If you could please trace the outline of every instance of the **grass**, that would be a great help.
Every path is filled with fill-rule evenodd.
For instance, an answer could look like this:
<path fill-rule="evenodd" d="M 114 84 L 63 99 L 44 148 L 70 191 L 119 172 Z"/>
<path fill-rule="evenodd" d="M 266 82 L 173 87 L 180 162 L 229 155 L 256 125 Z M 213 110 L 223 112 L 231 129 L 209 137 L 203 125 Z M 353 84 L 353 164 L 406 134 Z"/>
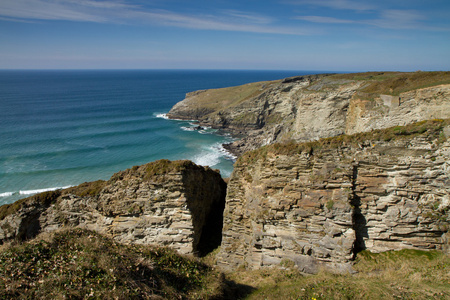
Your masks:
<path fill-rule="evenodd" d="M 75 187 L 69 188 L 63 191 L 67 194 L 73 194 L 82 197 L 94 197 L 100 194 L 101 190 L 106 186 L 107 182 L 103 180 L 98 180 L 96 181 L 83 183 Z"/>
<path fill-rule="evenodd" d="M 211 89 L 196 95 L 196 107 L 199 107 L 218 110 L 227 108 L 235 106 L 262 93 L 265 88 L 274 82 L 280 82 L 279 81 L 272 81 L 258 82 L 246 84 L 238 86 L 216 89 Z"/>
<path fill-rule="evenodd" d="M 450 257 L 440 252 L 428 252 L 413 250 L 402 250 L 375 254 L 368 252 L 361 252 L 358 256 L 354 266 L 357 273 L 340 275 L 322 271 L 315 275 L 304 276 L 292 270 L 280 270 L 266 269 L 254 271 L 241 271 L 230 275 L 232 279 L 244 284 L 252 284 L 257 289 L 246 299 L 379 299 L 450 299 Z"/>
<path fill-rule="evenodd" d="M 444 71 L 440 72 L 377 72 L 336 74 L 320 77 L 320 75 L 311 75 L 320 78 L 313 82 L 318 85 L 322 79 L 325 87 L 334 88 L 338 87 L 341 83 L 332 84 L 334 79 L 337 83 L 341 80 L 364 81 L 364 83 L 357 93 L 358 97 L 364 99 L 374 99 L 382 94 L 397 96 L 405 92 L 445 84 L 450 84 L 450 71 Z M 277 81 L 256 82 L 243 85 L 218 89 L 212 89 L 195 93 L 191 97 L 195 104 L 191 103 L 191 107 L 197 111 L 197 116 L 201 119 L 207 116 L 220 117 L 220 113 L 224 111 L 231 110 L 235 107 L 249 100 L 254 99 L 275 85 L 290 81 L 288 80 L 275 80 Z M 252 116 L 246 115 L 239 115 L 235 121 L 238 124 L 254 124 Z"/>
<path fill-rule="evenodd" d="M 181 256 L 169 249 L 144 246 L 119 244 L 111 239 L 90 231 L 78 229 L 66 230 L 27 242 L 13 245 L 3 246 L 0 252 L 0 299 L 151 299 L 209 299 L 223 295 L 228 284 L 222 275 L 211 267 L 195 259 Z"/>
<path fill-rule="evenodd" d="M 303 153 L 313 153 L 318 150 L 325 149 L 331 149 L 346 146 L 355 146 L 362 143 L 382 141 L 385 142 L 408 138 L 409 139 L 420 135 L 427 136 L 430 141 L 436 139 L 441 142 L 446 139 L 442 133 L 444 127 L 450 125 L 450 119 L 442 120 L 433 120 L 423 121 L 403 126 L 397 126 L 385 129 L 375 130 L 368 132 L 359 133 L 352 135 L 342 135 L 334 137 L 320 139 L 317 141 L 302 143 L 291 142 L 271 144 L 252 151 L 244 153 L 238 160 L 238 162 L 253 163 L 260 158 L 264 159 L 269 153 L 273 155 L 293 155 Z"/>
<path fill-rule="evenodd" d="M 314 275 L 304 275 L 295 270 L 287 260 L 281 264 L 284 269 L 270 268 L 255 270 L 239 269 L 231 273 L 224 274 L 215 269 L 214 252 L 201 260 L 179 255 L 170 249 L 140 245 L 128 245 L 120 244 L 111 239 L 91 231 L 79 229 L 71 229 L 40 236 L 32 240 L 21 243 L 17 242 L 0 246 L 0 299 L 311 299 L 450 299 L 450 255 L 435 251 L 403 250 L 376 254 L 365 251 L 358 253 L 354 266 L 355 274 L 334 274 L 323 270 Z"/>
<path fill-rule="evenodd" d="M 37 204 L 41 206 L 47 207 L 56 202 L 61 193 L 60 189 L 55 191 L 50 191 L 37 194 L 30 197 L 19 200 L 13 203 L 0 206 L 0 220 L 2 220 L 9 215 L 14 213 L 20 209 L 25 206 Z"/>
<path fill-rule="evenodd" d="M 371 95 L 378 95 L 383 94 L 394 95 L 398 95 L 402 93 L 418 89 L 445 84 L 450 84 L 450 72 L 446 72 L 414 72 L 410 73 L 396 72 L 376 72 L 360 73 L 340 74 L 334 75 L 331 77 L 338 79 L 360 80 L 367 81 L 367 84 L 359 91 Z"/>
<path fill-rule="evenodd" d="M 124 170 L 126 171 L 121 171 L 113 175 L 109 181 L 110 183 L 118 180 L 122 180 L 125 178 L 141 178 L 144 180 L 152 180 L 160 182 L 165 180 L 164 176 L 169 174 L 174 173 L 180 172 L 186 169 L 201 169 L 202 167 L 196 165 L 191 161 L 187 160 L 183 160 L 171 161 L 167 159 L 162 159 L 139 166 L 134 166 L 130 169 Z"/>

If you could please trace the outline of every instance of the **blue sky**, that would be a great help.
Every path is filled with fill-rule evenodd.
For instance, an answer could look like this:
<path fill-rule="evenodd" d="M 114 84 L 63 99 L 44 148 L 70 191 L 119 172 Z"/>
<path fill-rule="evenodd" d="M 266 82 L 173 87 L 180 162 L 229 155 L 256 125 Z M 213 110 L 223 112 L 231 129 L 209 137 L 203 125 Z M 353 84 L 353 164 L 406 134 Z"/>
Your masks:
<path fill-rule="evenodd" d="M 258 69 L 348 71 L 393 70 L 407 71 L 424 70 L 450 70 L 450 0 L 382 0 L 376 1 L 358 0 L 209 0 L 189 1 L 169 0 L 0 0 L 0 69 Z"/>

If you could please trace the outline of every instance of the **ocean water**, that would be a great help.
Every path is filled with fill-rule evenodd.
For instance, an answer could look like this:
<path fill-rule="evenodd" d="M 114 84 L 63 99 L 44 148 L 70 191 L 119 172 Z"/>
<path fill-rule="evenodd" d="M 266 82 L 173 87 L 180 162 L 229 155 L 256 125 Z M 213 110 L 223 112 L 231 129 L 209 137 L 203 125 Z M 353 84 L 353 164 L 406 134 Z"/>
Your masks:
<path fill-rule="evenodd" d="M 8 71 L 0 71 L 0 205 L 10 203 L 38 192 L 77 185 L 83 182 L 109 178 L 115 172 L 163 158 L 172 160 L 189 159 L 200 165 L 206 165 L 220 170 L 223 177 L 229 177 L 233 167 L 233 158 L 220 145 L 232 141 L 232 137 L 219 135 L 212 129 L 197 131 L 192 130 L 193 124 L 185 121 L 168 120 L 165 115 L 175 103 L 184 99 L 186 93 L 194 90 L 226 87 L 258 81 L 279 79 L 292 76 L 317 73 L 302 71 L 216 71 L 182 70 L 52 71 Z"/>

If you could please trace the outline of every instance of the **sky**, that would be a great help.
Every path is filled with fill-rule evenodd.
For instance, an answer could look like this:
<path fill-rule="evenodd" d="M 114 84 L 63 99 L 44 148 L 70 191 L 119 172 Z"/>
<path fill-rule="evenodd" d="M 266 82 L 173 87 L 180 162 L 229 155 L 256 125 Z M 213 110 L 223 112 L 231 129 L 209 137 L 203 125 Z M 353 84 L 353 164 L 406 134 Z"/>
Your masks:
<path fill-rule="evenodd" d="M 372 71 L 385 71 L 450 70 L 450 0 L 277 0 L 86 0 L 0 0 L 0 69 L 240 69 L 263 70 Z"/>

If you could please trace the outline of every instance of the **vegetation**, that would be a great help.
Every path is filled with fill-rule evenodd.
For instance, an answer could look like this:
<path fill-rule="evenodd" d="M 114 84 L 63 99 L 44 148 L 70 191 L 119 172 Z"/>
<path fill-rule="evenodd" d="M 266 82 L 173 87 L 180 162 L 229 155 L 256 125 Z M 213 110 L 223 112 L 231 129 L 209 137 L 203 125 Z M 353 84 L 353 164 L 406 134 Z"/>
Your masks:
<path fill-rule="evenodd" d="M 281 263 L 282 269 L 264 269 L 253 271 L 240 269 L 225 275 L 214 269 L 214 253 L 204 258 L 203 262 L 197 259 L 181 256 L 169 249 L 138 245 L 126 245 L 120 244 L 111 239 L 90 231 L 78 229 L 73 229 L 35 238 L 28 242 L 5 245 L 0 248 L 0 299 L 184 299 L 448 299 L 450 295 L 450 257 L 440 252 L 434 251 L 403 250 L 375 254 L 365 251 L 359 253 L 354 266 L 355 274 L 335 274 L 323 271 L 315 275 L 305 275 L 295 270 L 293 263 L 289 261 Z"/>
<path fill-rule="evenodd" d="M 37 194 L 27 198 L 22 199 L 10 204 L 6 204 L 0 207 L 0 220 L 3 220 L 7 216 L 16 212 L 24 206 L 27 206 L 28 204 L 35 203 L 39 204 L 39 205 L 47 207 L 56 202 L 61 193 L 60 189 L 55 191 L 50 191 Z"/>
<path fill-rule="evenodd" d="M 195 104 L 196 108 L 202 108 L 207 110 L 205 111 L 210 111 L 212 109 L 216 111 L 227 108 L 235 106 L 247 100 L 255 97 L 262 93 L 266 87 L 270 86 L 270 84 L 276 82 L 280 82 L 276 81 L 256 82 L 238 86 L 216 89 L 210 89 L 203 92 L 197 93 L 195 96 Z"/>
<path fill-rule="evenodd" d="M 81 197 L 85 197 L 89 196 L 93 197 L 97 196 L 106 185 L 107 182 L 103 180 L 98 180 L 96 181 L 83 183 L 75 187 L 69 188 L 63 191 L 67 194 L 73 194 Z"/>
<path fill-rule="evenodd" d="M 373 299 L 450 299 L 450 257 L 442 253 L 433 251 L 429 252 L 413 250 L 401 250 L 375 254 L 365 251 L 359 253 L 353 269 L 358 273 L 352 274 L 346 274 L 336 275 L 322 270 L 319 274 L 304 276 L 297 272 L 289 269 L 283 270 L 265 269 L 254 271 L 241 271 L 230 275 L 232 279 L 243 284 L 251 284 L 257 289 L 246 299 Z"/>
<path fill-rule="evenodd" d="M 331 76 L 337 79 L 360 80 L 367 81 L 367 84 L 359 91 L 371 95 L 389 94 L 387 95 L 398 95 L 404 92 L 412 91 L 412 90 L 445 84 L 450 84 L 450 72 L 422 72 L 417 72 L 410 73 L 396 72 L 376 72 L 360 73 L 338 74 Z"/>
<path fill-rule="evenodd" d="M 244 153 L 239 159 L 240 162 L 246 162 L 251 163 L 260 158 L 265 158 L 270 153 L 274 155 L 291 155 L 303 153 L 314 153 L 314 151 L 322 149 L 331 149 L 346 146 L 355 146 L 367 143 L 373 143 L 379 141 L 388 141 L 415 137 L 421 135 L 427 136 L 430 141 L 436 139 L 441 142 L 446 139 L 442 133 L 444 127 L 450 125 L 450 119 L 442 120 L 437 119 L 414 123 L 406 126 L 397 126 L 385 129 L 375 130 L 368 132 L 359 133 L 352 135 L 342 135 L 334 137 L 320 139 L 317 141 L 302 143 L 293 142 L 279 143 L 268 145 L 255 150 Z"/>
<path fill-rule="evenodd" d="M 192 162 L 188 160 L 183 160 L 171 161 L 167 159 L 162 159 L 140 166 L 134 166 L 130 169 L 123 171 L 117 173 L 112 176 L 109 182 L 114 182 L 118 180 L 121 180 L 127 177 L 137 177 L 142 178 L 145 180 L 154 180 L 159 181 L 163 180 L 163 177 L 159 178 L 160 175 L 165 175 L 170 173 L 179 172 L 187 168 L 200 168 Z"/>
<path fill-rule="evenodd" d="M 85 197 L 89 196 L 93 197 L 97 196 L 104 187 L 107 181 L 100 180 L 92 182 L 86 182 L 74 187 L 69 188 L 61 190 L 49 191 L 40 193 L 17 201 L 13 203 L 0 206 L 0 220 L 2 220 L 7 216 L 12 214 L 24 207 L 33 205 L 34 206 L 48 207 L 52 204 L 56 203 L 61 195 L 73 194 L 81 197 Z"/>
<path fill-rule="evenodd" d="M 228 285 L 222 275 L 209 266 L 195 259 L 181 256 L 168 249 L 134 245 L 122 245 L 111 239 L 90 231 L 78 229 L 72 229 L 20 244 L 5 246 L 0 250 L 0 299 L 142 299 L 209 299 L 223 295 Z"/>

